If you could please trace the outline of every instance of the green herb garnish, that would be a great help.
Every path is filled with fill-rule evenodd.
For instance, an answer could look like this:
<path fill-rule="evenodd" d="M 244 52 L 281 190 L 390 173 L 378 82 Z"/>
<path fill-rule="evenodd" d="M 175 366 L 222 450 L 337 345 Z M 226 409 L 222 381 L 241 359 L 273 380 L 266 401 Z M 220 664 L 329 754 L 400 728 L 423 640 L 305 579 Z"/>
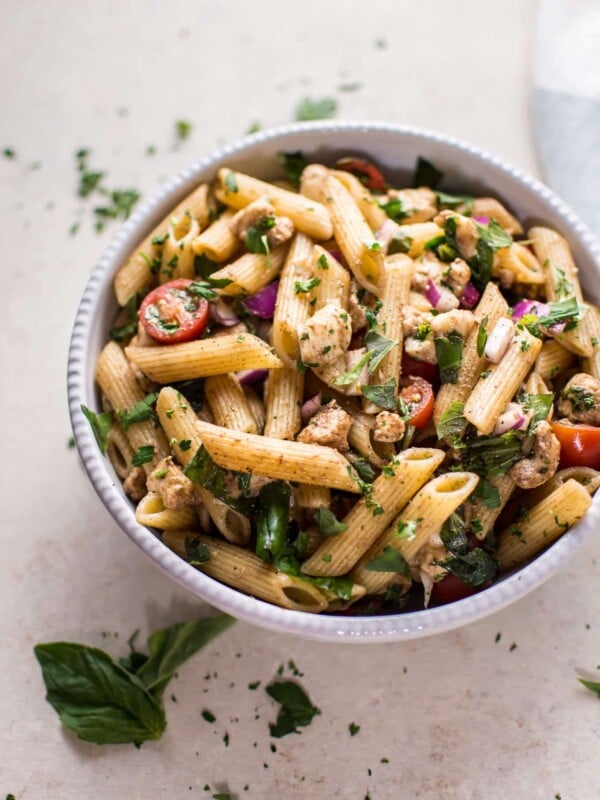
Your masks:
<path fill-rule="evenodd" d="M 339 522 L 333 512 L 325 506 L 320 506 L 313 516 L 313 518 L 321 531 L 326 537 L 336 536 L 347 530 L 348 526 L 341 522 Z"/>
<path fill-rule="evenodd" d="M 303 172 L 308 163 L 301 151 L 286 152 L 281 151 L 276 155 L 279 161 L 287 178 L 293 183 L 297 189 L 300 185 L 300 179 Z"/>
<path fill-rule="evenodd" d="M 403 555 L 388 544 L 380 554 L 372 559 L 365 565 L 365 569 L 370 571 L 387 572 L 395 573 L 404 575 L 410 577 L 410 570 L 407 562 Z"/>
<path fill-rule="evenodd" d="M 131 464 L 135 467 L 143 466 L 143 464 L 151 462 L 154 456 L 154 445 L 141 445 L 136 451 L 132 457 Z"/>
<path fill-rule="evenodd" d="M 158 397 L 158 393 L 151 393 L 139 402 L 131 409 L 126 409 L 117 412 L 119 420 L 124 429 L 127 430 L 131 425 L 143 422 L 151 419 L 155 419 L 154 405 Z"/>
<path fill-rule="evenodd" d="M 113 420 L 113 413 L 109 411 L 100 413 L 95 413 L 82 404 L 81 409 L 89 423 L 97 443 L 102 453 L 106 453 L 108 446 L 108 436 Z"/>
<path fill-rule="evenodd" d="M 280 738 L 292 733 L 300 733 L 297 728 L 308 726 L 316 715 L 321 714 L 320 709 L 313 705 L 306 693 L 296 681 L 272 681 L 266 688 L 266 693 L 281 705 L 276 722 L 269 724 L 270 735 L 275 738 Z"/>
<path fill-rule="evenodd" d="M 306 121 L 326 119 L 331 118 L 335 115 L 337 108 L 337 102 L 331 98 L 326 98 L 319 100 L 312 100 L 308 98 L 304 98 L 296 109 L 296 121 Z"/>

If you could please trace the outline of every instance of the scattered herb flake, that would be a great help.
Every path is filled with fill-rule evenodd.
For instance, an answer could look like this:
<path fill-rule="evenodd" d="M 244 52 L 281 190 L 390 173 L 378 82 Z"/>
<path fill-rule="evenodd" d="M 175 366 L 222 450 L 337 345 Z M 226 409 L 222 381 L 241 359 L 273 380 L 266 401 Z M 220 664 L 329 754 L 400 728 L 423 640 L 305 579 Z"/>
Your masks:
<path fill-rule="evenodd" d="M 313 100 L 309 98 L 304 98 L 297 107 L 295 116 L 297 121 L 304 121 L 319 120 L 331 118 L 335 115 L 337 108 L 337 102 L 331 98 L 326 98 L 319 100 Z"/>

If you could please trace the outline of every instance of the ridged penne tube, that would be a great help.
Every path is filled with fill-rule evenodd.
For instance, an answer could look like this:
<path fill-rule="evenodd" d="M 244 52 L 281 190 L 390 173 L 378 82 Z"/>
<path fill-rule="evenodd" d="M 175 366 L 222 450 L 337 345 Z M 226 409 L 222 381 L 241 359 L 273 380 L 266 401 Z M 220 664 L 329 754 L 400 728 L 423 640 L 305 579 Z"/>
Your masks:
<path fill-rule="evenodd" d="M 507 475 L 496 477 L 491 479 L 489 483 L 498 490 L 500 501 L 499 505 L 495 508 L 490 508 L 484 504 L 480 498 L 473 496 L 469 507 L 470 517 L 472 522 L 476 521 L 480 523 L 472 528 L 474 534 L 480 541 L 484 540 L 494 527 L 496 521 L 511 497 L 515 489 L 516 485 L 512 479 Z"/>
<path fill-rule="evenodd" d="M 319 445 L 294 442 L 232 431 L 198 420 L 197 429 L 204 445 L 215 462 L 225 468 L 236 471 L 253 473 L 273 478 L 320 485 L 356 493 L 360 491 L 350 464 L 339 452 L 331 448 Z"/>
<path fill-rule="evenodd" d="M 312 277 L 312 258 L 313 244 L 311 239 L 303 233 L 297 232 L 292 240 L 281 272 L 277 300 L 273 317 L 272 338 L 274 348 L 281 359 L 289 366 L 295 366 L 300 353 L 299 348 L 298 331 L 313 312 L 307 293 L 296 293 L 295 283 Z"/>
<path fill-rule="evenodd" d="M 318 527 L 314 526 L 310 526 L 303 531 L 305 542 L 303 550 L 303 556 L 307 558 L 311 556 L 315 552 L 325 539 L 325 537 Z"/>
<path fill-rule="evenodd" d="M 219 295 L 232 296 L 243 294 L 254 294 L 275 279 L 281 270 L 285 261 L 288 248 L 288 244 L 283 244 L 273 250 L 267 255 L 255 253 L 246 253 L 220 269 L 211 274 L 211 279 L 226 279 L 232 282 L 218 291 Z"/>
<path fill-rule="evenodd" d="M 529 394 L 552 394 L 542 375 L 535 371 L 532 371 L 525 382 L 525 391 Z M 552 415 L 552 411 L 551 409 L 550 418 Z"/>
<path fill-rule="evenodd" d="M 172 387 L 165 387 L 160 391 L 156 406 L 159 421 L 169 440 L 177 441 L 188 440 L 192 443 L 190 448 L 183 450 L 178 446 L 173 447 L 175 457 L 181 466 L 187 466 L 203 443 L 196 428 L 198 417 L 183 395 Z M 224 537 L 233 543 L 242 545 L 247 544 L 251 533 L 250 523 L 247 518 L 216 498 L 205 488 L 198 486 L 197 490 L 214 524 Z"/>
<path fill-rule="evenodd" d="M 298 484 L 294 489 L 294 497 L 296 505 L 301 508 L 318 509 L 322 506 L 329 508 L 331 500 L 331 493 L 329 488 L 315 485 L 305 484 Z"/>
<path fill-rule="evenodd" d="M 179 344 L 154 347 L 126 347 L 126 356 L 146 375 L 156 382 L 164 384 L 177 381 L 222 374 L 231 371 L 254 369 L 276 369 L 281 367 L 282 363 L 263 340 L 251 334 L 246 333 L 239 335 L 231 334 Z"/>
<path fill-rule="evenodd" d="M 127 478 L 132 468 L 131 462 L 134 452 L 129 442 L 125 433 L 120 425 L 113 423 L 107 437 L 108 441 L 107 454 L 118 476 L 123 480 Z"/>
<path fill-rule="evenodd" d="M 495 553 L 501 572 L 523 564 L 562 535 L 584 515 L 592 501 L 588 492 L 577 480 L 569 479 L 527 512 L 524 519 L 517 521 L 505 529 L 500 535 L 498 549 Z"/>
<path fill-rule="evenodd" d="M 525 246 L 516 242 L 508 247 L 498 250 L 496 256 L 494 263 L 494 275 L 498 274 L 500 270 L 505 270 L 513 274 L 516 282 L 528 284 L 545 284 L 546 278 L 541 264 L 532 252 Z"/>
<path fill-rule="evenodd" d="M 124 306 L 129 298 L 135 293 L 149 288 L 155 282 L 155 275 L 160 264 L 160 246 L 154 243 L 153 240 L 160 239 L 166 234 L 172 217 L 178 217 L 189 211 L 192 217 L 197 220 L 200 228 L 204 227 L 207 223 L 210 212 L 209 193 L 209 184 L 201 184 L 176 207 L 168 216 L 164 218 L 136 248 L 119 269 L 115 277 L 114 286 L 119 305 Z"/>
<path fill-rule="evenodd" d="M 120 410 L 132 409 L 137 403 L 144 399 L 145 393 L 140 387 L 129 363 L 122 350 L 116 342 L 109 342 L 100 353 L 96 367 L 96 380 L 102 392 L 108 400 L 112 408 Z M 151 420 L 131 424 L 125 432 L 130 445 L 134 453 L 142 446 L 154 446 L 153 460 L 142 465 L 147 475 L 155 467 L 157 462 L 169 454 L 169 449 L 163 432 L 155 427 Z"/>
<path fill-rule="evenodd" d="M 548 301 L 560 301 L 575 297 L 579 303 L 583 303 L 583 296 L 576 266 L 567 240 L 554 230 L 543 227 L 533 227 L 527 233 L 537 257 L 544 267 L 546 279 L 546 293 Z M 586 315 L 577 324 L 573 330 L 566 331 L 558 337 L 558 341 L 567 349 L 571 350 L 578 355 L 588 357 L 592 356 L 592 345 Z"/>
<path fill-rule="evenodd" d="M 387 462 L 374 448 L 371 438 L 371 434 L 375 425 L 375 421 L 373 415 L 365 413 L 354 414 L 351 426 L 348 433 L 348 441 L 352 448 L 369 461 L 372 465 L 380 468 Z"/>
<path fill-rule="evenodd" d="M 514 507 L 510 509 L 511 513 L 509 519 L 518 518 L 522 509 L 528 509 L 534 506 L 569 480 L 575 480 L 583 486 L 591 497 L 600 486 L 600 471 L 585 466 L 575 466 L 557 471 L 553 477 L 545 483 L 535 489 L 523 493 L 514 502 Z"/>
<path fill-rule="evenodd" d="M 380 245 L 375 241 L 373 233 L 351 195 L 342 183 L 329 173 L 322 182 L 320 193 L 321 202 L 325 201 L 331 214 L 334 236 L 339 248 L 358 283 L 369 291 L 378 294 L 382 282 L 384 256 Z"/>
<path fill-rule="evenodd" d="M 592 353 L 584 362 L 584 369 L 596 378 L 600 378 L 600 312 L 596 306 L 590 305 L 586 317 L 586 321 L 592 348 Z"/>
<path fill-rule="evenodd" d="M 479 326 L 475 326 L 467 338 L 463 348 L 462 362 L 458 372 L 458 379 L 456 384 L 446 383 L 440 387 L 435 400 L 433 417 L 436 425 L 453 402 L 465 403 L 476 383 L 487 362 L 484 355 L 479 356 L 477 352 L 477 343 Z M 489 282 L 479 301 L 475 313 L 480 324 L 487 318 L 485 327 L 489 334 L 498 320 L 508 312 L 508 305 L 495 284 Z"/>
<path fill-rule="evenodd" d="M 274 370 L 269 373 L 265 386 L 265 418 L 264 435 L 278 439 L 292 439 L 302 426 L 301 411 L 304 382 L 304 375 L 293 368 L 285 367 L 279 370 Z"/>
<path fill-rule="evenodd" d="M 316 303 L 313 310 L 317 310 L 329 303 L 334 303 L 347 310 L 350 293 L 350 273 L 325 249 L 317 245 L 313 249 L 313 274 L 319 278 L 320 282 L 315 291 Z"/>
<path fill-rule="evenodd" d="M 463 416 L 477 428 L 479 433 L 487 435 L 492 432 L 498 418 L 518 390 L 539 354 L 542 346 L 541 340 L 534 336 L 525 328 L 516 330 L 508 349 L 498 364 L 489 364 L 487 378 L 480 377 L 465 405 Z"/>
<path fill-rule="evenodd" d="M 204 395 L 217 425 L 254 434 L 258 432 L 255 419 L 249 406 L 242 388 L 238 379 L 233 372 L 208 377 L 204 384 Z"/>
<path fill-rule="evenodd" d="M 412 260 L 407 255 L 398 254 L 386 257 L 385 261 L 383 283 L 380 298 L 382 304 L 378 314 L 378 332 L 392 340 L 398 342 L 397 346 L 392 348 L 382 361 L 371 381 L 372 384 L 385 384 L 394 379 L 397 386 L 400 379 L 403 344 L 402 309 L 409 303 L 410 289 L 414 269 Z"/>
<path fill-rule="evenodd" d="M 166 531 L 163 536 L 163 542 L 182 557 L 186 559 L 186 539 L 193 541 L 197 539 L 209 550 L 209 560 L 196 567 L 206 574 L 242 592 L 282 607 L 300 611 L 317 612 L 323 611 L 327 605 L 327 599 L 321 591 L 305 580 L 279 572 L 249 551 L 204 535 L 186 531 Z"/>
<path fill-rule="evenodd" d="M 193 279 L 195 275 L 195 269 L 194 264 L 195 254 L 191 244 L 201 231 L 198 221 L 192 217 L 189 212 L 171 220 L 168 231 L 169 235 L 163 245 L 161 265 L 158 277 L 161 284 L 179 278 Z"/>
<path fill-rule="evenodd" d="M 191 506 L 178 511 L 166 509 L 159 494 L 154 492 L 150 492 L 137 504 L 135 515 L 136 520 L 139 524 L 157 528 L 163 530 L 176 530 L 184 528 L 194 528 L 197 524 L 197 518 L 196 511 Z"/>
<path fill-rule="evenodd" d="M 230 221 L 234 215 L 233 211 L 227 209 L 207 228 L 193 241 L 193 249 L 196 255 L 204 255 L 214 262 L 221 263 L 232 257 L 242 246 L 242 241 L 231 231 Z"/>
<path fill-rule="evenodd" d="M 400 453 L 389 465 L 394 476 L 383 473 L 374 481 L 370 496 L 361 498 L 342 521 L 348 528 L 337 536 L 328 538 L 310 558 L 302 564 L 301 570 L 306 574 L 322 576 L 338 576 L 348 572 L 386 529 L 392 520 L 431 476 L 444 459 L 444 451 L 428 448 L 410 448 Z"/>
<path fill-rule="evenodd" d="M 479 479 L 476 474 L 465 472 L 446 473 L 432 480 L 421 489 L 401 513 L 366 553 L 351 574 L 352 581 L 364 586 L 369 594 L 380 594 L 399 577 L 394 573 L 373 571 L 366 568 L 370 561 L 382 553 L 385 548 L 390 547 L 401 553 L 409 565 L 413 564 L 421 548 L 428 543 L 431 536 L 439 533 L 444 522 L 471 494 L 475 489 Z M 413 536 L 402 536 L 402 523 L 412 523 Z"/>
<path fill-rule="evenodd" d="M 278 187 L 274 185 L 223 167 L 218 173 L 218 186 L 215 193 L 219 200 L 232 208 L 241 209 L 257 199 L 266 197 L 270 199 L 277 214 L 290 217 L 296 229 L 318 240 L 326 240 L 332 237 L 332 225 L 328 209 L 320 203 L 304 196 Z"/>
<path fill-rule="evenodd" d="M 388 218 L 386 213 L 379 205 L 377 200 L 355 175 L 343 170 L 330 170 L 330 174 L 339 180 L 349 192 L 366 220 L 373 231 L 378 230 Z"/>
<path fill-rule="evenodd" d="M 473 199 L 472 212 L 472 216 L 479 217 L 481 216 L 495 219 L 505 231 L 512 235 L 522 234 L 523 230 L 518 220 L 497 199 L 488 197 L 477 197 Z"/>
<path fill-rule="evenodd" d="M 423 254 L 425 244 L 435 237 L 443 235 L 444 233 L 443 229 L 433 222 L 424 222 L 402 225 L 398 225 L 396 236 L 410 242 L 410 246 L 407 255 L 411 258 L 415 258 Z"/>
<path fill-rule="evenodd" d="M 264 404 L 262 399 L 252 387 L 244 385 L 243 390 L 247 403 L 255 421 L 256 426 L 258 433 L 262 433 L 264 429 L 265 421 Z"/>
<path fill-rule="evenodd" d="M 576 355 L 562 346 L 558 341 L 551 339 L 544 342 L 534 365 L 535 372 L 539 374 L 545 380 L 554 378 L 559 375 L 574 364 L 577 359 Z"/>

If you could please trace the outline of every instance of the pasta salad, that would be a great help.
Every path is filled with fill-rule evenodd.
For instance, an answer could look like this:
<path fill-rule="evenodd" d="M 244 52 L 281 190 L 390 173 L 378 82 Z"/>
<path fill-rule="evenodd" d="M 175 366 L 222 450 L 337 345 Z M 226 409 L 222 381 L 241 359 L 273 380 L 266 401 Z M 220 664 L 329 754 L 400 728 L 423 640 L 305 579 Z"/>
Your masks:
<path fill-rule="evenodd" d="M 83 410 L 136 508 L 136 521 L 159 531 L 164 543 L 202 572 L 241 591 L 286 608 L 313 612 L 386 613 L 454 601 L 488 587 L 499 575 L 527 563 L 584 515 L 600 482 L 600 311 L 584 299 L 568 242 L 557 232 L 541 225 L 524 231 L 518 219 L 497 199 L 439 190 L 442 173 L 420 157 L 410 189 L 391 186 L 374 163 L 349 156 L 330 166 L 308 162 L 297 152 L 278 154 L 285 177 L 268 183 L 225 166 L 212 184 L 201 183 L 135 249 L 116 274 L 115 293 L 122 308 L 95 368 L 104 410 Z"/>

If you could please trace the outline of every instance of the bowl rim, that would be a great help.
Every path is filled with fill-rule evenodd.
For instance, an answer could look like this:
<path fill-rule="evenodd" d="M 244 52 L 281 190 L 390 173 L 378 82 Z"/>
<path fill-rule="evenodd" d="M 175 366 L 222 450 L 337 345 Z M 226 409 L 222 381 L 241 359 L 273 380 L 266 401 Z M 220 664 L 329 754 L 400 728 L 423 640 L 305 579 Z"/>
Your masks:
<path fill-rule="evenodd" d="M 478 147 L 444 134 L 418 127 L 381 121 L 342 121 L 333 120 L 280 125 L 260 131 L 219 147 L 166 181 L 147 201 L 143 202 L 120 228 L 102 253 L 88 280 L 77 310 L 69 346 L 67 380 L 69 411 L 73 433 L 81 460 L 94 489 L 118 525 L 157 566 L 202 599 L 237 618 L 270 630 L 322 641 L 367 643 L 406 640 L 447 631 L 478 620 L 513 603 L 538 587 L 559 570 L 600 522 L 600 503 L 594 503 L 584 519 L 533 561 L 479 593 L 453 603 L 425 610 L 388 615 L 360 616 L 319 615 L 281 608 L 242 593 L 211 578 L 188 564 L 163 544 L 154 532 L 135 521 L 133 506 L 118 489 L 108 459 L 100 453 L 90 428 L 81 411 L 81 404 L 94 405 L 86 390 L 91 330 L 97 301 L 112 279 L 118 265 L 117 257 L 126 245 L 133 248 L 140 237 L 138 229 L 147 226 L 149 220 L 167 200 L 174 205 L 184 189 L 204 171 L 256 145 L 311 131 L 324 134 L 359 132 L 367 134 L 390 133 L 437 143 L 473 157 L 503 173 L 509 179 L 532 191 L 558 213 L 600 273 L 600 244 L 590 230 L 562 200 L 541 182 L 500 158 Z"/>

